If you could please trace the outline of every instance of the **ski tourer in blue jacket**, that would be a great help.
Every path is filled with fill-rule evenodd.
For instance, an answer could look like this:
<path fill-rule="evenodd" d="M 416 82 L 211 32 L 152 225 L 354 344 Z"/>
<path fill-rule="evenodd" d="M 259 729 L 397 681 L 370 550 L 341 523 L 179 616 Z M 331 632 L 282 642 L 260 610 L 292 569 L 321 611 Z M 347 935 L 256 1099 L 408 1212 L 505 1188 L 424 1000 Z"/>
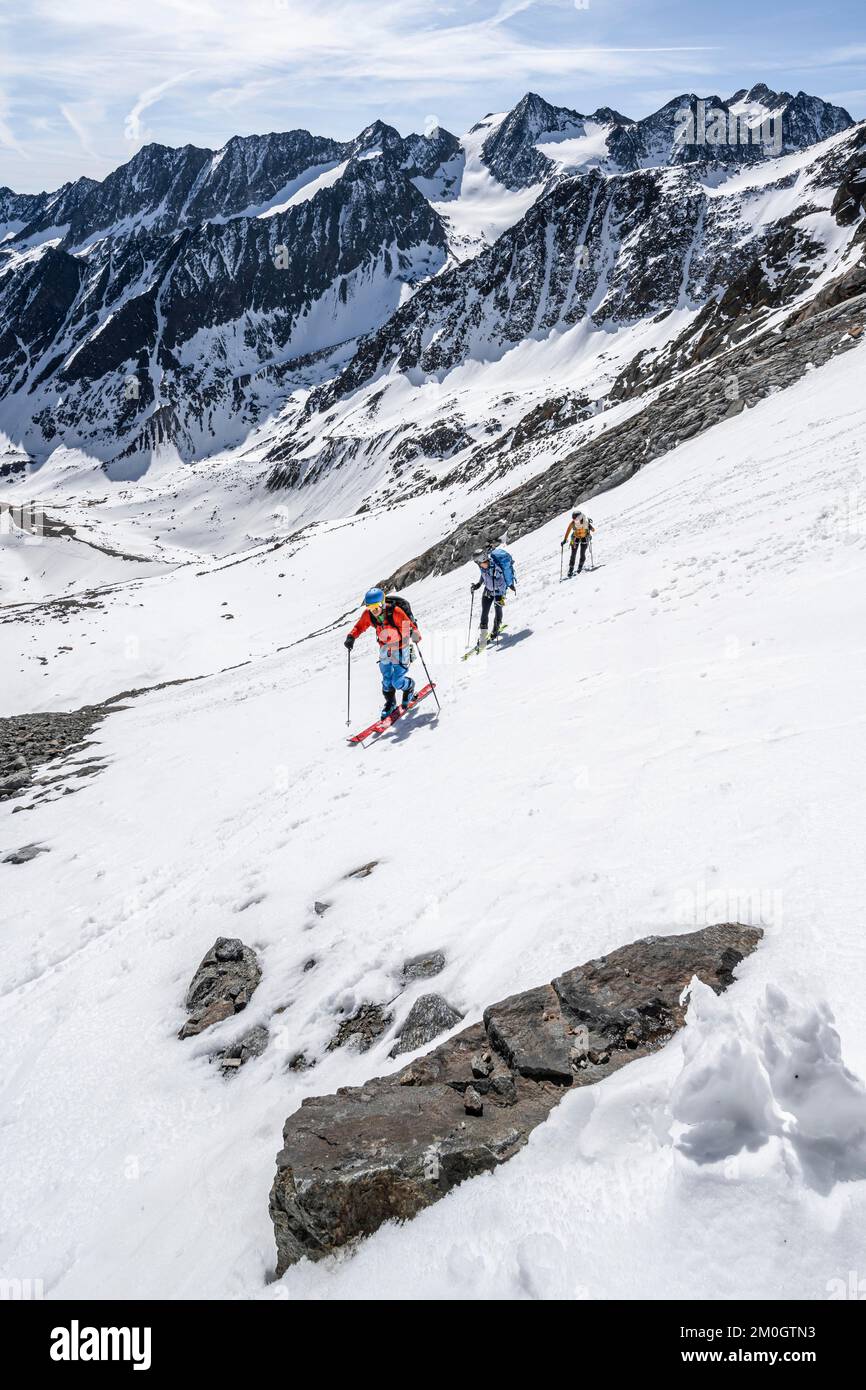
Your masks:
<path fill-rule="evenodd" d="M 477 582 L 470 586 L 473 593 L 483 586 L 480 622 L 480 630 L 482 634 L 487 632 L 490 608 L 494 606 L 494 617 L 492 637 L 497 637 L 502 623 L 505 599 L 509 588 L 516 594 L 516 581 L 512 559 L 507 552 L 486 549 L 474 552 L 473 559 L 479 565 L 480 576 Z"/>

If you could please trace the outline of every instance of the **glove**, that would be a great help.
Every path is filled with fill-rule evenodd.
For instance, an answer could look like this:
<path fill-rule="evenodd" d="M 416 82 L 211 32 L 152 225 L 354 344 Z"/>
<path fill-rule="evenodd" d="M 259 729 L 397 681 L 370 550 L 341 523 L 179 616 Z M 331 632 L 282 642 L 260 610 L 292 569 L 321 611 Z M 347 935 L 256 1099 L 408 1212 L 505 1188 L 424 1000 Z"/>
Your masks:
<path fill-rule="evenodd" d="M 565 541 L 567 540 L 563 540 L 561 543 L 561 548 L 564 548 L 567 542 Z"/>
<path fill-rule="evenodd" d="M 477 591 L 481 586 L 481 581 L 470 585 L 470 591 L 473 593 Z"/>
<path fill-rule="evenodd" d="M 350 633 L 345 639 L 344 644 L 347 650 L 351 651 L 354 645 L 355 639 Z"/>

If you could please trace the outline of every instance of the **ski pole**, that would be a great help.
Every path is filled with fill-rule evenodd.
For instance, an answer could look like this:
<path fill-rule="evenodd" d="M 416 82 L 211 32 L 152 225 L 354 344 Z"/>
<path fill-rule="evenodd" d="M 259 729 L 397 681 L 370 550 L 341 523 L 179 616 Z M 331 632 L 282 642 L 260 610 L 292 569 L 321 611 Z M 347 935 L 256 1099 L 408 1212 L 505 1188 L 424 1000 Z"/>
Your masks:
<path fill-rule="evenodd" d="M 589 543 L 591 569 L 595 569 L 593 545 L 591 537 Z"/>
<path fill-rule="evenodd" d="M 470 614 L 467 638 L 467 646 L 469 646 L 471 639 L 471 632 L 472 620 L 474 605 L 474 587 L 471 592 Z"/>
<path fill-rule="evenodd" d="M 441 713 L 441 707 L 436 690 L 429 673 L 420 645 L 418 643 L 417 650 L 427 677 L 428 682 L 433 688 L 432 692 L 436 701 L 437 707 Z"/>
<path fill-rule="evenodd" d="M 347 650 L 347 718 L 346 722 L 347 726 L 350 724 L 351 716 L 350 712 L 351 708 L 351 650 Z"/>
<path fill-rule="evenodd" d="M 560 583 L 562 580 L 562 575 L 564 555 L 564 546 L 560 546 L 560 572 L 559 577 Z"/>

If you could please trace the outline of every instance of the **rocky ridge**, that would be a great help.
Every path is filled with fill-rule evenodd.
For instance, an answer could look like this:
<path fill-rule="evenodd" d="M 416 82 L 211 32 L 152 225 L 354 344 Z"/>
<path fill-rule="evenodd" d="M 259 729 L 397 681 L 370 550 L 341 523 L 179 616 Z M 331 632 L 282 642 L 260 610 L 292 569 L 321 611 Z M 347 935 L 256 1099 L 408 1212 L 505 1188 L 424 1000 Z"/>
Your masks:
<path fill-rule="evenodd" d="M 782 328 L 769 330 L 700 369 L 685 372 L 654 392 L 643 408 L 622 422 L 602 432 L 536 476 L 477 512 L 427 551 L 402 565 L 382 583 L 396 591 L 430 574 L 447 572 L 466 562 L 478 547 L 507 537 L 510 544 L 565 511 L 627 480 L 645 465 L 689 439 L 752 406 L 765 397 L 794 383 L 804 372 L 862 344 L 866 325 L 866 269 L 857 268 L 843 285 L 837 285 L 824 300 L 794 316 Z"/>
<path fill-rule="evenodd" d="M 645 938 L 557 977 L 552 982 L 491 1005 L 478 1021 L 397 1072 L 327 1096 L 308 1098 L 286 1121 L 269 1205 L 277 1246 L 277 1276 L 301 1258 L 319 1259 L 373 1231 L 387 1221 L 409 1219 L 470 1177 L 492 1170 L 515 1154 L 571 1088 L 596 1083 L 619 1068 L 662 1047 L 685 1022 L 684 992 L 695 974 L 719 994 L 732 983 L 737 964 L 758 947 L 761 929 L 725 923 L 678 936 Z"/>

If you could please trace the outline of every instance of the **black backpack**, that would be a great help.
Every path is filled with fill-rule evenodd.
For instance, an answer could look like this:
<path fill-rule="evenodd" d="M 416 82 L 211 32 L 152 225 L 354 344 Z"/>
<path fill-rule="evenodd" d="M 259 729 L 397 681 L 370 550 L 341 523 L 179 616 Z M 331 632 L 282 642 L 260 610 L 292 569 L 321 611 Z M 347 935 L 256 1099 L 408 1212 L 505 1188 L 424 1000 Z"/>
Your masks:
<path fill-rule="evenodd" d="M 385 615 L 388 622 L 393 624 L 394 616 L 394 608 L 397 607 L 401 608 L 411 622 L 415 622 L 414 615 L 411 606 L 407 600 L 399 595 L 387 595 L 386 600 Z"/>

